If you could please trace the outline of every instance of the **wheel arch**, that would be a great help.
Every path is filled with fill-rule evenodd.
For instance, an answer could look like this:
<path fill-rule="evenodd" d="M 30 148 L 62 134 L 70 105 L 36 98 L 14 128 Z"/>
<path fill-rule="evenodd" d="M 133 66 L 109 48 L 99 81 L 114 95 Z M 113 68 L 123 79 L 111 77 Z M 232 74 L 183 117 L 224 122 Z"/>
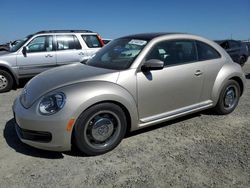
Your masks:
<path fill-rule="evenodd" d="M 138 112 L 136 102 L 133 96 L 124 88 L 114 83 L 103 81 L 99 81 L 95 82 L 88 82 L 78 85 L 72 86 L 67 89 L 70 92 L 65 94 L 68 96 L 68 100 L 70 100 L 71 105 L 75 106 L 74 113 L 70 116 L 75 118 L 75 122 L 72 129 L 71 138 L 72 142 L 74 132 L 73 130 L 79 117 L 88 109 L 98 104 L 103 103 L 112 103 L 118 105 L 124 112 L 126 117 L 127 123 L 127 128 L 126 133 L 137 129 L 138 125 Z M 83 92 L 87 90 L 89 92 Z M 81 95 L 79 98 L 79 94 Z"/>
<path fill-rule="evenodd" d="M 125 105 L 120 102 L 113 100 L 102 100 L 104 101 L 100 101 L 93 104 L 84 110 L 81 114 L 85 112 L 87 110 L 96 105 L 104 103 L 110 103 L 114 104 L 118 106 L 122 109 L 125 114 L 127 122 L 127 127 L 126 131 L 127 133 L 130 132 L 131 128 L 131 116 L 129 111 L 126 107 Z M 77 118 L 78 119 L 80 116 Z"/>
<path fill-rule="evenodd" d="M 125 114 L 126 119 L 127 123 L 126 131 L 125 135 L 126 135 L 130 132 L 131 132 L 132 125 L 131 124 L 132 121 L 131 116 L 129 111 L 125 105 L 117 101 L 113 100 L 102 100 L 104 101 L 100 101 L 95 103 L 91 105 L 83 111 L 82 112 L 76 119 L 72 130 L 71 133 L 71 144 L 74 148 L 75 144 L 75 127 L 78 120 L 81 115 L 87 110 L 96 105 L 104 103 L 108 103 L 115 104 L 121 108 Z"/>
<path fill-rule="evenodd" d="M 212 97 L 211 97 L 214 102 L 214 104 L 216 104 L 219 98 L 219 96 L 223 87 L 229 79 L 230 80 L 234 80 L 238 83 L 239 83 L 241 91 L 241 95 L 243 94 L 246 80 L 245 81 L 245 76 L 242 70 L 241 66 L 235 63 L 229 63 L 225 65 L 224 65 L 217 75 L 216 79 L 215 80 L 212 92 Z"/>
<path fill-rule="evenodd" d="M 237 82 L 239 84 L 240 88 L 240 95 L 241 97 L 244 91 L 244 86 L 243 82 L 241 78 L 237 76 L 235 76 L 231 78 L 228 80 L 233 80 Z"/>
<path fill-rule="evenodd" d="M 7 65 L 0 64 L 0 70 L 3 70 L 9 73 L 12 77 L 15 84 L 19 84 L 18 78 L 16 76 L 10 67 L 6 66 Z"/>

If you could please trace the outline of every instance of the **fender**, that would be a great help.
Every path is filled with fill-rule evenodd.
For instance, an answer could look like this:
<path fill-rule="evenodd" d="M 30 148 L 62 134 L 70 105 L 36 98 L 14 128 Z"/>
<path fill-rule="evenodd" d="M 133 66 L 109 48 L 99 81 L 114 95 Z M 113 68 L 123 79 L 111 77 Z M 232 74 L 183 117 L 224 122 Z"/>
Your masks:
<path fill-rule="evenodd" d="M 131 126 L 130 132 L 138 128 L 138 112 L 136 102 L 133 97 L 128 91 L 116 84 L 111 82 L 103 81 L 87 81 L 87 82 L 70 85 L 65 87 L 60 90 L 66 93 L 67 101 L 72 109 L 67 109 L 68 112 L 75 112 L 71 116 L 77 119 L 85 110 L 94 105 L 98 103 L 107 101 L 116 103 L 120 104 L 126 108 L 130 116 Z"/>
<path fill-rule="evenodd" d="M 236 77 L 238 78 L 242 81 L 243 85 L 243 92 L 244 90 L 244 86 L 246 81 L 245 76 L 242 72 L 242 69 L 240 65 L 235 63 L 225 63 L 217 75 L 217 77 L 216 77 L 212 92 L 212 101 L 214 101 L 214 105 L 216 105 L 218 101 L 222 88 L 224 87 L 227 81 L 234 77 Z"/>

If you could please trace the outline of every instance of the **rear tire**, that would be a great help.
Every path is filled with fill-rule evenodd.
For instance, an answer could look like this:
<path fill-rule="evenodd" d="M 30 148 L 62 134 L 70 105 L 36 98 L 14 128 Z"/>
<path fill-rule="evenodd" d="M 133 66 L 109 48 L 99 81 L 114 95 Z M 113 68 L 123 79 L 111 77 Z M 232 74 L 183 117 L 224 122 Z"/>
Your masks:
<path fill-rule="evenodd" d="M 13 84 L 14 82 L 12 77 L 10 73 L 4 70 L 0 70 L 0 93 L 6 92 L 11 90 L 13 86 Z"/>
<path fill-rule="evenodd" d="M 84 112 L 82 114 L 78 119 L 74 128 L 74 137 L 76 145 L 80 151 L 88 155 L 98 155 L 103 154 L 115 148 L 121 141 L 125 135 L 127 126 L 126 117 L 122 109 L 118 105 L 111 103 L 103 103 L 92 106 Z"/>
<path fill-rule="evenodd" d="M 238 83 L 234 80 L 228 80 L 227 82 L 221 91 L 217 104 L 214 109 L 217 114 L 221 115 L 225 115 L 230 113 L 234 111 L 234 110 L 238 104 L 240 95 L 240 87 Z"/>

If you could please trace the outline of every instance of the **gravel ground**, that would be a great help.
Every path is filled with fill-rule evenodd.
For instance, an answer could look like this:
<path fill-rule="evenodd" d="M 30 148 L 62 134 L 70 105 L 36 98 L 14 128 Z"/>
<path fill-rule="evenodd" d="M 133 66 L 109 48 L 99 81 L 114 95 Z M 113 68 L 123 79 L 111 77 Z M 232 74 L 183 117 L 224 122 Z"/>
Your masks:
<path fill-rule="evenodd" d="M 59 153 L 51 152 L 35 149 L 24 144 L 19 141 L 14 130 L 11 106 L 15 97 L 20 93 L 21 89 L 11 91 L 0 95 L 0 129 L 2 133 L 0 137 L 0 187 L 85 187 L 179 187 L 250 187 L 250 111 L 250 60 L 244 67 L 248 79 L 245 92 L 237 108 L 232 114 L 225 116 L 218 116 L 207 113 L 200 113 L 145 129 L 134 133 L 127 136 L 117 148 L 110 152 L 101 156 L 91 157 L 82 156 L 76 151 L 65 153 Z"/>

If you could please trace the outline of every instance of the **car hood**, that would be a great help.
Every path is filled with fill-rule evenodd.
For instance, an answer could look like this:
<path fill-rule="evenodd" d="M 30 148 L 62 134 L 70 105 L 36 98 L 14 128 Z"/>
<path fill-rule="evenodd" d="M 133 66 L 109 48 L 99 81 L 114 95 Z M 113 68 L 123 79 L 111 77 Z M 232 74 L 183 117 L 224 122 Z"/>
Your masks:
<path fill-rule="evenodd" d="M 11 54 L 11 52 L 7 51 L 0 51 L 0 57 L 3 56 Z"/>
<path fill-rule="evenodd" d="M 29 81 L 26 85 L 22 92 L 21 97 L 21 101 L 24 107 L 27 108 L 31 107 L 34 102 L 41 97 L 49 92 L 54 90 L 65 86 L 82 82 L 87 81 L 103 81 L 116 82 L 119 74 L 119 71 L 88 66 L 80 63 L 68 65 L 48 70 L 38 75 Z"/>

